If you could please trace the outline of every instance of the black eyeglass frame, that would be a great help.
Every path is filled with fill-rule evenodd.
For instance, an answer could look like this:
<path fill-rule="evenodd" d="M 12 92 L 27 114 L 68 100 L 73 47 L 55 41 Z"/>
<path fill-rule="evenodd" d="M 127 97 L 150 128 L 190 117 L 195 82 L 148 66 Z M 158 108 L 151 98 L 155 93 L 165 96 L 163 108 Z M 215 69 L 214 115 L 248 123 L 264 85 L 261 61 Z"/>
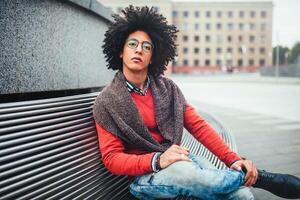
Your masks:
<path fill-rule="evenodd" d="M 134 38 L 130 38 L 125 41 L 127 42 L 125 42 L 128 47 L 132 49 L 136 49 L 140 43 L 142 43 L 142 50 L 144 50 L 146 52 L 152 52 L 154 48 L 154 46 L 151 42 L 147 41 L 143 41 L 141 42 L 136 39 Z M 130 41 L 134 41 L 138 44 L 134 47 L 129 46 L 128 42 Z M 151 46 L 151 50 L 149 50 L 145 49 L 144 44 L 149 44 Z"/>

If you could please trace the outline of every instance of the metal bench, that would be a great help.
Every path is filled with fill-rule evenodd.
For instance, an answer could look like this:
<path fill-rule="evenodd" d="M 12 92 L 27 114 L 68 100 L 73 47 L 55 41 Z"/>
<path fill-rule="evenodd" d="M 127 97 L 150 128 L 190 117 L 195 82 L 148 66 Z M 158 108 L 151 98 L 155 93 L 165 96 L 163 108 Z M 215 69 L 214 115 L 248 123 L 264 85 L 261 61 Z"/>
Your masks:
<path fill-rule="evenodd" d="M 94 100 L 98 93 L 90 93 L 86 94 L 56 98 L 0 104 L 0 164 L 1 168 L 0 183 L 0 199 L 89 199 L 116 199 L 120 200 L 135 199 L 129 194 L 127 177 L 113 175 L 106 169 L 101 161 L 96 132 L 92 115 L 92 105 Z M 204 156 L 219 168 L 227 168 L 219 160 L 189 134 L 185 131 L 182 143 L 194 153 Z M 211 116 L 205 113 L 201 112 L 201 114 L 221 135 L 227 144 L 236 152 L 236 146 L 234 140 L 228 131 L 216 120 Z M 194 198 L 179 197 L 176 199 L 192 199 Z"/>

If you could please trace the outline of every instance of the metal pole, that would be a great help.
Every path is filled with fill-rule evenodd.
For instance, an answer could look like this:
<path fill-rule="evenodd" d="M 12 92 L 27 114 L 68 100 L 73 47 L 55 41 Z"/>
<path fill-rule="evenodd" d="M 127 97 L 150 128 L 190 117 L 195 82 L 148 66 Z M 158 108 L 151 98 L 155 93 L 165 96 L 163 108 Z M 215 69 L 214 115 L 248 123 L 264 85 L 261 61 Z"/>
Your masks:
<path fill-rule="evenodd" d="M 278 32 L 277 30 L 276 37 L 276 42 L 277 40 L 276 44 L 277 42 L 276 53 L 276 61 L 275 76 L 278 77 L 279 77 L 279 39 Z"/>

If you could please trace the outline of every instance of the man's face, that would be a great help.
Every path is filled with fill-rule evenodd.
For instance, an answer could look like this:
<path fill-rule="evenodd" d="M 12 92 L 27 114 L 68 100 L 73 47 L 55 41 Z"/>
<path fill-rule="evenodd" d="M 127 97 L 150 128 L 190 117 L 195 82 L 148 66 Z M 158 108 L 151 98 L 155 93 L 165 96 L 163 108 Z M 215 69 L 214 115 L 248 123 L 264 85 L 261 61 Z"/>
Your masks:
<path fill-rule="evenodd" d="M 121 57 L 123 61 L 123 71 L 129 72 L 137 72 L 148 71 L 148 66 L 150 63 L 153 51 L 153 45 L 151 40 L 149 36 L 146 32 L 142 31 L 136 31 L 132 33 L 128 36 L 128 37 L 124 44 L 123 51 L 120 55 L 120 59 Z"/>

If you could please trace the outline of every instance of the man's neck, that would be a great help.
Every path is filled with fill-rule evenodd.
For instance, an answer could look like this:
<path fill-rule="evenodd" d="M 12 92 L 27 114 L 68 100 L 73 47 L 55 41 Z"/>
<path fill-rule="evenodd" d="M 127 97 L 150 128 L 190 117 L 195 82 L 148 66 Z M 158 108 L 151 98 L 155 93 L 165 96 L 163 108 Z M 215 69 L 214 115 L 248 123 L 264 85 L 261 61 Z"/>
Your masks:
<path fill-rule="evenodd" d="M 123 73 L 126 79 L 137 87 L 143 90 L 144 89 L 147 77 L 147 71 L 135 72 L 134 73 L 124 70 Z"/>

